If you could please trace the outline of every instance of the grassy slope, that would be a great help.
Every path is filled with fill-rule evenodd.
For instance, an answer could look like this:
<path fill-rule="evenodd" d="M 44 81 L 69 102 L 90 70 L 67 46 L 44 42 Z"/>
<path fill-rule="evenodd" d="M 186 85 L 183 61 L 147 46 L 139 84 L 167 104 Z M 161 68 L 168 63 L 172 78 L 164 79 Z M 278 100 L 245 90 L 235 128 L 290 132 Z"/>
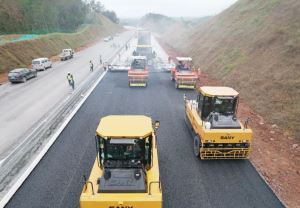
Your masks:
<path fill-rule="evenodd" d="M 270 121 L 282 127 L 291 135 L 299 138 L 300 132 L 300 45 L 300 0 L 241 0 L 226 11 L 197 27 L 185 41 L 167 41 L 173 46 L 182 50 L 185 54 L 190 55 L 194 58 L 196 64 L 216 78 L 220 79 L 224 84 L 236 88 L 241 94 L 242 99 L 249 103 L 250 106 Z"/>
<path fill-rule="evenodd" d="M 32 59 L 39 57 L 50 57 L 58 54 L 61 50 L 61 49 L 70 47 L 73 48 L 78 48 L 84 46 L 97 40 L 102 37 L 116 32 L 121 30 L 121 27 L 113 23 L 104 16 L 98 16 L 99 19 L 96 24 L 90 25 L 86 25 L 81 28 L 75 33 L 56 33 L 45 35 L 40 38 L 28 41 L 24 41 L 15 43 L 11 43 L 0 45 L 0 73 L 6 73 L 7 71 L 16 67 L 26 66 L 30 64 Z"/>

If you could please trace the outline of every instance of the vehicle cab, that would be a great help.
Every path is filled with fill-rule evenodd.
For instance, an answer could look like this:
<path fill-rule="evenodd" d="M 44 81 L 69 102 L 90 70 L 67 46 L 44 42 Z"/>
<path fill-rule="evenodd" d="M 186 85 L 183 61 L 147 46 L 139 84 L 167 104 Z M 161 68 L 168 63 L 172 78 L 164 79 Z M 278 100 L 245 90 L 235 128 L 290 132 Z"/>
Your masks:
<path fill-rule="evenodd" d="M 62 52 L 65 53 L 71 53 L 69 54 L 74 55 L 74 53 L 75 53 L 73 49 L 69 48 L 65 49 L 63 49 Z"/>

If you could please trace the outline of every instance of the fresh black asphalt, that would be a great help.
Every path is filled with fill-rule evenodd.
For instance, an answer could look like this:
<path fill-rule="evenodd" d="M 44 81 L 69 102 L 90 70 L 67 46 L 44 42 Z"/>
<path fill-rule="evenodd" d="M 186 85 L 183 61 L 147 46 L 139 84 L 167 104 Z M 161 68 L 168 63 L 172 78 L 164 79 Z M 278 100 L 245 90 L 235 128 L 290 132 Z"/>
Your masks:
<path fill-rule="evenodd" d="M 164 208 L 221 208 L 225 207 L 274 208 L 283 206 L 268 186 L 262 179 L 248 160 L 218 160 L 202 161 L 193 155 L 192 139 L 184 121 L 184 109 L 183 94 L 186 93 L 188 97 L 196 97 L 195 92 L 188 90 L 176 90 L 168 72 L 154 72 L 150 74 L 149 84 L 147 88 L 129 88 L 128 83 L 127 73 L 113 72 L 106 75 L 67 126 L 54 144 L 7 205 L 6 208 L 38 208 L 51 207 L 73 208 L 79 206 L 79 199 L 83 185 L 82 175 L 88 176 L 95 159 L 95 130 L 101 117 L 112 114 L 141 114 L 150 116 L 155 120 L 160 120 L 161 124 L 158 134 L 158 141 L 160 172 L 163 190 Z"/>

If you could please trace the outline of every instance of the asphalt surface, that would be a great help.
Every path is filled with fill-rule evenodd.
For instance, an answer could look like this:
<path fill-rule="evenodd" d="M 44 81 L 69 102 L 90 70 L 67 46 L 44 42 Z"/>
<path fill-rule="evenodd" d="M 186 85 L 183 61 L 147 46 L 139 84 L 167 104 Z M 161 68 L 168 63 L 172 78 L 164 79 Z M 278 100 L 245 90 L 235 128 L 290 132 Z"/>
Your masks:
<path fill-rule="evenodd" d="M 89 175 L 96 154 L 94 137 L 95 131 L 101 117 L 112 114 L 141 114 L 150 116 L 155 120 L 160 120 L 161 124 L 158 134 L 159 161 L 164 203 L 164 208 L 196 208 L 203 207 L 207 208 L 224 207 L 253 207 L 274 208 L 283 206 L 267 185 L 261 178 L 249 161 L 245 160 L 234 160 L 202 161 L 193 155 L 192 139 L 184 121 L 184 111 L 183 94 L 186 93 L 188 97 L 196 97 L 193 91 L 177 90 L 168 73 L 154 71 L 150 75 L 148 88 L 128 88 L 128 82 L 127 73 L 111 72 L 106 75 L 74 117 L 42 160 L 7 205 L 7 208 L 21 208 L 68 207 L 73 208 L 79 206 L 79 199 L 83 185 L 82 175 Z"/>
<path fill-rule="evenodd" d="M 53 68 L 38 73 L 37 78 L 30 79 L 26 83 L 14 84 L 8 83 L 0 86 L 0 157 L 0 163 L 6 158 L 16 145 L 21 144 L 32 131 L 42 122 L 46 114 L 52 111 L 57 105 L 65 100 L 70 94 L 70 90 L 66 77 L 68 72 L 70 72 L 74 75 L 75 83 L 75 87 L 79 87 L 87 78 L 96 74 L 89 71 L 89 61 L 92 60 L 95 67 L 95 71 L 99 70 L 100 60 L 100 53 L 103 61 L 105 61 L 115 54 L 119 48 L 110 47 L 113 42 L 120 45 L 124 44 L 129 38 L 133 36 L 133 31 L 127 31 L 114 38 L 114 41 L 106 42 L 100 41 L 92 46 L 76 53 L 75 52 L 74 58 L 66 61 L 53 62 Z"/>

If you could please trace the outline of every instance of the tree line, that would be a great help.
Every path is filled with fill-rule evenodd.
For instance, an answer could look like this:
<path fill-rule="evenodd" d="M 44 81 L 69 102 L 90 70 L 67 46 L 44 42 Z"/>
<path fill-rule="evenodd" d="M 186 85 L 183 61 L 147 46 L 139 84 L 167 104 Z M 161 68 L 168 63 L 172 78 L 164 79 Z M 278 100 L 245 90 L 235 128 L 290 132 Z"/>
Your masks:
<path fill-rule="evenodd" d="M 89 23 L 87 16 L 93 13 L 101 13 L 116 23 L 119 21 L 115 13 L 116 12 L 106 10 L 102 4 L 98 1 L 92 0 L 0 0 L 0 34 L 21 33 L 38 33 L 36 34 L 55 32 L 73 32 L 81 25 L 85 23 Z"/>

